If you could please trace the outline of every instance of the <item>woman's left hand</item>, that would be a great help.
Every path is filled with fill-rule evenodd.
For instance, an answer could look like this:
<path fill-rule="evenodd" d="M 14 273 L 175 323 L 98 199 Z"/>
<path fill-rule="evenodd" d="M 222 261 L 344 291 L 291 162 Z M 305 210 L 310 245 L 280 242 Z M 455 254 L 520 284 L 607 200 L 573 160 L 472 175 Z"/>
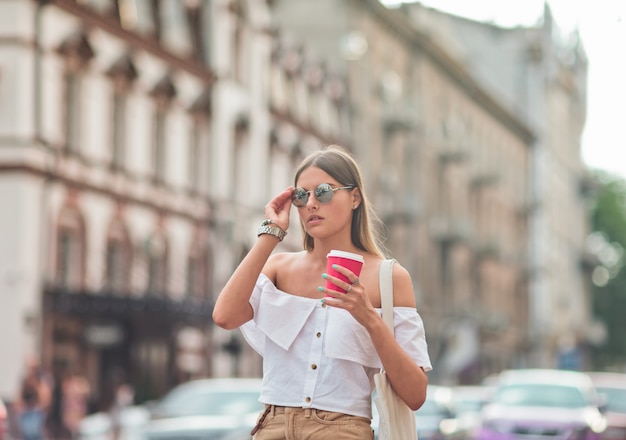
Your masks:
<path fill-rule="evenodd" d="M 351 270 L 338 266 L 334 269 L 348 278 L 349 282 L 346 282 L 327 273 L 324 279 L 334 284 L 347 292 L 345 293 L 329 289 L 323 288 L 322 292 L 327 296 L 324 300 L 328 306 L 340 308 L 347 310 L 358 322 L 365 326 L 367 321 L 373 316 L 372 313 L 378 315 L 372 305 L 365 288 L 358 277 Z"/>

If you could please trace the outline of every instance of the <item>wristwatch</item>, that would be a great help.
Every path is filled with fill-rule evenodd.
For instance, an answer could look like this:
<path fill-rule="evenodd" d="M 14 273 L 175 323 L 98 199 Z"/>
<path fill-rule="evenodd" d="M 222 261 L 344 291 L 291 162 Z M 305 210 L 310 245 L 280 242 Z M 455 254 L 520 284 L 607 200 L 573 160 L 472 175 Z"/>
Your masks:
<path fill-rule="evenodd" d="M 264 234 L 268 234 L 277 237 L 279 241 L 283 240 L 287 233 L 286 231 L 281 228 L 277 226 L 271 226 L 273 222 L 269 219 L 265 219 L 261 224 L 257 232 L 257 236 Z"/>

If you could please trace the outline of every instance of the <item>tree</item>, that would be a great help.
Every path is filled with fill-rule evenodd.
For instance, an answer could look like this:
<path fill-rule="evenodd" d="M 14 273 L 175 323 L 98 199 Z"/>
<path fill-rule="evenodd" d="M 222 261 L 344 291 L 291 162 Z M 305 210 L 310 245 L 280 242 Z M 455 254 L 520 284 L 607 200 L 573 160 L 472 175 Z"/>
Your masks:
<path fill-rule="evenodd" d="M 607 338 L 603 345 L 593 348 L 593 368 L 598 370 L 623 369 L 626 364 L 626 317 L 626 270 L 624 270 L 624 249 L 626 249 L 626 182 L 623 178 L 601 171 L 595 171 L 594 176 L 597 186 L 594 205 L 591 212 L 592 236 L 596 238 L 592 251 L 597 255 L 599 262 L 593 273 L 592 303 L 594 316 L 606 324 Z"/>

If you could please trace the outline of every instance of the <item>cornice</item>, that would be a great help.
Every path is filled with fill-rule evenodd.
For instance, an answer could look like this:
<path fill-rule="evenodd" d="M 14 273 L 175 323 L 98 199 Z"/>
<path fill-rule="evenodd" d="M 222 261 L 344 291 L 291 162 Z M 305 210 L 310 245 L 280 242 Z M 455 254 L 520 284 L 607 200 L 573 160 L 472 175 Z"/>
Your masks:
<path fill-rule="evenodd" d="M 423 53 L 438 66 L 458 85 L 470 96 L 486 110 L 520 137 L 526 144 L 531 145 L 536 141 L 536 135 L 533 130 L 483 88 L 460 62 L 455 59 L 441 46 L 434 41 L 426 34 L 415 28 L 401 13 L 390 9 L 381 4 L 379 0 L 352 0 L 366 6 L 373 15 L 414 49 Z"/>
<path fill-rule="evenodd" d="M 178 56 L 162 47 L 159 43 L 154 40 L 124 29 L 117 23 L 109 18 L 104 17 L 85 6 L 79 5 L 73 0 L 49 0 L 46 7 L 55 6 L 79 18 L 83 23 L 89 27 L 96 27 L 117 37 L 124 41 L 135 49 L 145 51 L 163 60 L 171 66 L 178 69 L 185 71 L 201 79 L 205 84 L 210 85 L 214 83 L 216 79 L 216 75 L 206 66 L 194 60 Z"/>
<path fill-rule="evenodd" d="M 146 198 L 141 198 L 131 195 L 126 191 L 116 191 L 110 186 L 99 186 L 89 182 L 55 173 L 27 164 L 17 162 L 13 163 L 8 162 L 0 164 L 0 179 L 7 174 L 20 174 L 40 179 L 45 182 L 55 182 L 67 187 L 70 187 L 104 196 L 112 200 L 121 201 L 129 205 L 135 205 L 143 207 L 153 211 L 172 216 L 180 217 L 193 222 L 203 221 L 208 222 L 211 212 L 209 199 L 205 197 L 195 197 L 191 203 L 194 205 L 194 209 L 184 210 L 172 208 L 165 203 L 156 203 Z M 197 205 L 203 205 L 205 209 L 197 209 Z M 181 192 L 181 197 L 188 193 Z M 167 192 L 167 187 L 163 190 Z"/>

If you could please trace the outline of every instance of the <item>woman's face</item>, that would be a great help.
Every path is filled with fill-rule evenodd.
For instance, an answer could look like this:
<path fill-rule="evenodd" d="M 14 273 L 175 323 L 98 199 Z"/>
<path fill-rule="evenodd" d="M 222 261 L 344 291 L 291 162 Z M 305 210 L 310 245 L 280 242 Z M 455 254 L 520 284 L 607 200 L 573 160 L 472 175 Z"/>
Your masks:
<path fill-rule="evenodd" d="M 308 198 L 304 206 L 296 208 L 307 233 L 315 238 L 323 238 L 345 230 L 350 233 L 353 206 L 357 203 L 355 189 L 340 189 L 332 192 L 332 196 L 327 203 L 320 202 L 315 196 L 315 189 L 321 184 L 329 184 L 333 189 L 345 187 L 320 168 L 312 166 L 304 170 L 299 177 L 296 186 L 308 192 Z"/>

